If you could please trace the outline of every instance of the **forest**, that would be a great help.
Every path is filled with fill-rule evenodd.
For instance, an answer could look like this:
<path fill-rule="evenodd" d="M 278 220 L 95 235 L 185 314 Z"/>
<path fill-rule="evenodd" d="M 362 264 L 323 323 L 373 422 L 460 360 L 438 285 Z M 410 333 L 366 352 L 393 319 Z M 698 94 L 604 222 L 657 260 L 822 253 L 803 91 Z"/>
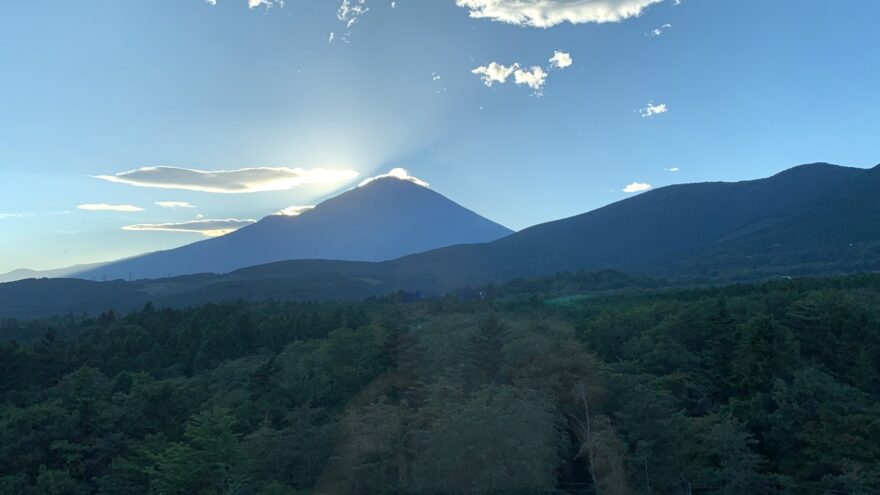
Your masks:
<path fill-rule="evenodd" d="M 526 280 L 429 299 L 401 292 L 356 303 L 225 303 L 166 310 L 149 304 L 131 314 L 67 315 L 32 321 L 0 321 L 0 493 L 32 495 L 134 494 L 273 495 L 316 494 L 596 494 L 600 495 L 877 494 L 880 485 L 880 275 L 801 279 L 690 289 L 624 283 L 617 275 L 580 273 Z"/>

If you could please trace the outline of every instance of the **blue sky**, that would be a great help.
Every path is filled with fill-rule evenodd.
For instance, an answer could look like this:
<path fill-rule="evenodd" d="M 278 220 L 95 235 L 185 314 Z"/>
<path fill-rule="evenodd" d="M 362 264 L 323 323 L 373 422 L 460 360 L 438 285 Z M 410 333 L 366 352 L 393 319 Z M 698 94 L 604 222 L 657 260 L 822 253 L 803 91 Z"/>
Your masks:
<path fill-rule="evenodd" d="M 510 0 L 396 0 L 351 0 L 348 6 L 368 8 L 362 15 L 338 15 L 343 0 L 292 0 L 249 8 L 247 0 L 130 0 L 69 1 L 63 2 L 2 2 L 0 14 L 0 272 L 24 266 L 41 269 L 106 260 L 184 244 L 204 238 L 197 232 L 124 231 L 125 226 L 176 223 L 198 220 L 256 219 L 290 206 L 308 205 L 394 167 L 403 167 L 455 201 L 514 229 L 587 211 L 628 196 L 626 185 L 760 178 L 797 164 L 820 161 L 863 167 L 880 163 L 880 29 L 880 3 L 873 0 L 633 0 L 518 2 Z M 271 192 L 206 192 L 204 187 L 160 188 L 100 179 L 144 167 L 167 167 L 214 171 L 254 168 L 303 169 L 301 179 L 272 183 Z M 510 74 L 488 87 L 475 70 L 493 62 Z M 535 66 L 546 76 L 541 85 L 515 84 L 518 67 L 525 83 Z M 78 205 L 131 205 L 143 211 L 79 210 Z M 549 60 L 557 51 L 572 57 L 568 68 L 551 67 Z M 156 202 L 187 202 L 192 208 L 161 207 Z M 243 180 L 241 176 L 211 176 L 210 181 Z M 348 173 L 315 176 L 314 168 Z M 642 116 L 649 104 L 666 112 Z"/>

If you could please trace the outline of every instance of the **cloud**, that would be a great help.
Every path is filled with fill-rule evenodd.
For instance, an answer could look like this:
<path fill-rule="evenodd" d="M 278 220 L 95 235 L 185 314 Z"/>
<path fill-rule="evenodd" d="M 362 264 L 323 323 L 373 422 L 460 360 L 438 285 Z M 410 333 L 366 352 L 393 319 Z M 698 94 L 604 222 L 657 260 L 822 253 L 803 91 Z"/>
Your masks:
<path fill-rule="evenodd" d="M 645 183 L 634 182 L 626 186 L 623 190 L 623 192 L 628 193 L 633 193 L 645 191 L 652 188 L 651 184 Z"/>
<path fill-rule="evenodd" d="M 247 0 L 247 2 L 249 9 L 254 9 L 263 6 L 270 9 L 273 5 L 277 5 L 280 7 L 284 7 L 284 0 Z M 205 0 L 205 2 L 212 6 L 216 6 L 218 0 Z"/>
<path fill-rule="evenodd" d="M 65 210 L 61 211 L 39 212 L 32 212 L 0 213 L 0 220 L 19 219 L 36 217 L 41 216 L 48 216 L 65 215 L 70 213 L 70 210 Z"/>
<path fill-rule="evenodd" d="M 312 209 L 314 209 L 315 205 L 308 205 L 306 206 L 291 206 L 281 210 L 275 213 L 275 215 L 290 216 L 298 216 L 303 213 Z"/>
<path fill-rule="evenodd" d="M 471 18 L 487 19 L 522 26 L 548 28 L 567 22 L 572 24 L 617 22 L 640 15 L 650 5 L 662 2 L 664 0 L 456 0 L 456 5 L 468 9 Z"/>
<path fill-rule="evenodd" d="M 558 50 L 554 52 L 554 54 L 549 60 L 550 64 L 550 68 L 554 68 L 563 69 L 571 66 L 573 62 L 570 54 L 565 52 L 559 51 Z"/>
<path fill-rule="evenodd" d="M 378 179 L 387 178 L 396 178 L 396 179 L 409 181 L 423 187 L 428 188 L 429 184 L 421 179 L 411 176 L 407 170 L 403 168 L 394 168 L 387 173 L 369 178 L 360 183 L 358 187 L 362 187 Z"/>
<path fill-rule="evenodd" d="M 218 237 L 255 223 L 257 221 L 250 219 L 245 220 L 231 219 L 200 219 L 177 223 L 143 224 L 130 225 L 122 227 L 122 230 L 131 231 L 147 231 L 180 232 L 197 233 L 207 237 Z"/>
<path fill-rule="evenodd" d="M 95 178 L 134 186 L 185 190 L 216 193 L 248 193 L 287 190 L 305 185 L 334 183 L 349 181 L 358 176 L 357 172 L 350 170 L 309 169 L 278 167 L 266 167 L 211 171 L 162 166 L 158 167 L 147 167 L 111 175 L 100 175 Z"/>
<path fill-rule="evenodd" d="M 343 0 L 337 10 L 337 16 L 338 20 L 344 23 L 345 30 L 341 36 L 342 41 L 346 43 L 350 42 L 352 27 L 358 22 L 359 18 L 371 10 L 366 6 L 366 0 Z M 335 39 L 335 35 L 331 34 L 331 42 Z"/>
<path fill-rule="evenodd" d="M 657 37 L 662 35 L 667 30 L 672 28 L 672 25 L 667 23 L 663 25 L 658 28 L 656 28 L 647 33 L 646 32 L 646 36 L 653 37 Z"/>
<path fill-rule="evenodd" d="M 161 207 L 166 208 L 170 208 L 174 209 L 179 208 L 194 208 L 195 206 L 187 202 L 183 201 L 160 201 L 154 203 Z"/>
<path fill-rule="evenodd" d="M 666 104 L 653 105 L 653 103 L 649 103 L 646 107 L 639 110 L 640 113 L 643 118 L 648 118 L 657 115 L 665 113 L 669 110 Z"/>
<path fill-rule="evenodd" d="M 680 168 L 678 167 L 673 167 L 669 168 L 664 169 L 669 172 L 675 173 L 680 171 Z"/>
<path fill-rule="evenodd" d="M 509 67 L 499 64 L 496 62 L 492 62 L 485 66 L 481 66 L 476 68 L 471 71 L 474 74 L 480 75 L 483 82 L 487 87 L 491 87 L 495 83 L 505 83 L 512 73 L 519 68 L 519 64 L 515 64 Z"/>
<path fill-rule="evenodd" d="M 284 8 L 284 0 L 248 0 L 248 5 L 249 9 L 252 9 L 264 6 L 268 8 L 272 7 L 273 5 L 277 5 Z M 212 4 L 216 4 L 216 0 L 213 0 Z"/>
<path fill-rule="evenodd" d="M 527 70 L 517 69 L 514 73 L 514 82 L 518 85 L 528 85 L 536 94 L 540 94 L 547 77 L 547 73 L 539 66 L 534 66 Z"/>
<path fill-rule="evenodd" d="M 77 209 L 89 211 L 103 211 L 126 212 L 139 212 L 144 211 L 144 209 L 133 205 L 114 205 L 103 203 L 99 203 L 97 204 L 82 204 L 77 206 Z"/>
<path fill-rule="evenodd" d="M 572 59 L 569 53 L 557 50 L 549 60 L 549 64 L 546 70 L 539 66 L 524 68 L 518 63 L 508 66 L 493 62 L 473 69 L 471 73 L 479 75 L 484 85 L 491 88 L 496 83 L 504 85 L 512 75 L 515 85 L 525 85 L 532 89 L 536 96 L 541 96 L 544 85 L 549 75 L 547 71 L 555 69 L 564 69 L 572 65 Z"/>

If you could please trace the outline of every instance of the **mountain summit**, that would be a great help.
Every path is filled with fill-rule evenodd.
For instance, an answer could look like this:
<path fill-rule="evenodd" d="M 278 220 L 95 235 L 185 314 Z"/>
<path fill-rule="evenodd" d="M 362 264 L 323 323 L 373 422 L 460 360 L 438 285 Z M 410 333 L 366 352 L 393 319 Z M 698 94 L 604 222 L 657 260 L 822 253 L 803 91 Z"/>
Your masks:
<path fill-rule="evenodd" d="M 244 267 L 277 261 L 299 259 L 326 259 L 360 261 L 384 261 L 415 253 L 457 244 L 489 242 L 510 234 L 511 230 L 476 214 L 428 188 L 425 183 L 409 176 L 393 173 L 372 179 L 295 216 L 277 215 L 269 216 L 254 224 L 221 237 L 213 238 L 170 250 L 151 253 L 111 263 L 78 273 L 76 277 L 100 280 L 156 278 L 197 273 L 225 273 Z"/>

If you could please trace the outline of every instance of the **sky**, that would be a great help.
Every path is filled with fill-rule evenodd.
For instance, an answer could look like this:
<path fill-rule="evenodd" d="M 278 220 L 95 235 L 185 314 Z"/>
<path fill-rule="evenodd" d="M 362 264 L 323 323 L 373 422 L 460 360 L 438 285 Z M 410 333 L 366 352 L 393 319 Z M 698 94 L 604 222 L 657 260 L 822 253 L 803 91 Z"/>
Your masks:
<path fill-rule="evenodd" d="M 514 229 L 581 213 L 653 188 L 676 183 L 761 178 L 798 164 L 821 161 L 864 168 L 880 164 L 880 28 L 880 2 L 869 0 L 221 0 L 70 0 L 0 4 L 0 272 L 23 267 L 46 269 L 102 261 L 183 245 L 232 230 L 280 210 L 293 215 L 368 178 L 400 167 L 463 206 Z"/>

